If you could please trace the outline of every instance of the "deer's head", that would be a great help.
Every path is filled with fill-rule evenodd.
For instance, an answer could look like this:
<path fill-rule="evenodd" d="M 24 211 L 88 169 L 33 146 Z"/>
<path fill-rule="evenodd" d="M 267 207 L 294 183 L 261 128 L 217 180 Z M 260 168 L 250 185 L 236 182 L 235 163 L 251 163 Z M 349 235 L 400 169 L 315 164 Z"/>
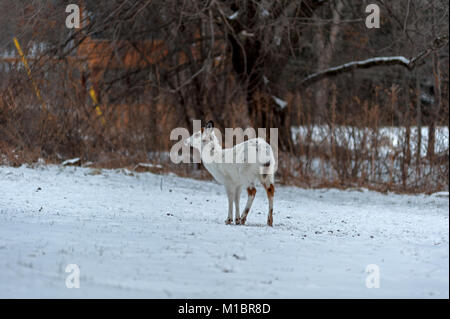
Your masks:
<path fill-rule="evenodd" d="M 213 121 L 209 121 L 200 131 L 196 132 L 188 138 L 186 139 L 184 143 L 186 146 L 190 146 L 197 149 L 197 150 L 201 151 L 203 146 L 207 145 L 208 143 L 213 142 L 215 141 L 214 126 L 214 125 Z"/>

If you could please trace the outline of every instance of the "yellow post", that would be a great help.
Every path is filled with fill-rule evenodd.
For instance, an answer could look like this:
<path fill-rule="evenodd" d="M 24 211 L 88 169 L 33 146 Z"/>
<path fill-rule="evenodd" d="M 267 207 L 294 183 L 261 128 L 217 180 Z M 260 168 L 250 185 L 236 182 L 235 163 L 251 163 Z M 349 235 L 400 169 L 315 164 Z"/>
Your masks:
<path fill-rule="evenodd" d="M 105 120 L 103 116 L 102 118 L 102 112 L 98 104 L 98 99 L 97 101 L 96 93 L 93 87 L 91 87 L 89 91 L 89 93 L 93 102 L 94 102 L 95 109 L 97 114 L 97 116 L 101 117 L 101 120 L 102 124 L 105 124 Z"/>
<path fill-rule="evenodd" d="M 14 43 L 24 65 L 27 72 L 28 76 L 31 81 L 37 97 L 40 101 L 44 110 L 48 110 L 47 109 L 40 93 L 40 91 L 37 85 L 32 78 L 31 71 L 27 60 L 16 37 L 13 38 Z M 93 100 L 95 107 L 96 112 L 99 117 L 101 117 L 102 124 L 105 124 L 105 120 L 102 116 L 102 112 L 98 104 L 98 101 L 96 95 L 95 90 L 91 87 L 89 91 L 92 100 Z"/>
<path fill-rule="evenodd" d="M 28 76 L 31 81 L 37 97 L 41 103 L 44 110 L 47 110 L 44 101 L 41 96 L 40 91 L 37 85 L 32 78 L 31 73 L 31 71 L 29 67 L 28 62 L 22 50 L 17 38 L 15 36 L 13 39 L 14 43 L 24 65 L 27 72 Z"/>

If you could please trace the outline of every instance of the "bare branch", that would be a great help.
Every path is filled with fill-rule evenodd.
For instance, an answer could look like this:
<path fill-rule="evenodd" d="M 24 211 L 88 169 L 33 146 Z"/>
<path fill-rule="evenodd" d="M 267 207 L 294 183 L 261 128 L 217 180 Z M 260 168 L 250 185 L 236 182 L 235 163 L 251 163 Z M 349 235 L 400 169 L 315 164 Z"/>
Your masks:
<path fill-rule="evenodd" d="M 356 69 L 366 69 L 378 66 L 382 66 L 397 65 L 402 66 L 410 70 L 421 64 L 422 61 L 433 52 L 447 45 L 449 41 L 448 35 L 447 35 L 436 38 L 433 42 L 433 44 L 416 56 L 409 59 L 405 57 L 401 56 L 375 57 L 360 61 L 354 61 L 346 63 L 345 64 L 323 70 L 310 75 L 301 82 L 300 86 L 305 87 L 324 78 L 336 76 Z"/>

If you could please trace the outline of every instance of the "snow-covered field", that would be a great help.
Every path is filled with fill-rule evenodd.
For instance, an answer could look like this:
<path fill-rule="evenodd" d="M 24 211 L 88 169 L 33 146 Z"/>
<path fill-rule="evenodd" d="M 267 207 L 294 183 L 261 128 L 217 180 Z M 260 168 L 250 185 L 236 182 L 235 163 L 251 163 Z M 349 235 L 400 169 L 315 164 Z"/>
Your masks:
<path fill-rule="evenodd" d="M 413 196 L 377 193 L 364 190 L 310 190 L 291 187 L 277 187 L 275 199 L 274 228 L 265 226 L 267 202 L 263 191 L 259 189 L 246 226 L 225 226 L 227 201 L 221 186 L 214 183 L 181 178 L 171 175 L 155 175 L 148 173 L 131 174 L 127 171 L 97 170 L 75 167 L 39 166 L 33 168 L 0 167 L 0 298 L 30 297 L 37 298 L 57 297 L 220 298 L 347 298 L 449 298 L 449 193 Z M 80 271 L 80 289 L 66 289 L 67 264 L 78 264 Z M 380 288 L 366 288 L 366 267 L 370 263 L 379 267 Z"/>

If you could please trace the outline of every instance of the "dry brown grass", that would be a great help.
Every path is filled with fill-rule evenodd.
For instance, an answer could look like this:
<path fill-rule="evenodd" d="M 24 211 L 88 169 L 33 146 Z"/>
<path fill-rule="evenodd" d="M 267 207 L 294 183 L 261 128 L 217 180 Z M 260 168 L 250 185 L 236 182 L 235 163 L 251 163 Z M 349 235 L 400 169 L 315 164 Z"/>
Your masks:
<path fill-rule="evenodd" d="M 66 66 L 37 83 L 43 89 L 47 110 L 43 110 L 27 78 L 18 70 L 9 74 L 7 84 L 0 87 L 0 164 L 16 166 L 26 163 L 30 164 L 42 159 L 49 163 L 60 163 L 65 159 L 79 157 L 83 165 L 91 161 L 90 166 L 98 168 L 126 168 L 133 170 L 139 162 L 159 164 L 161 168 L 150 170 L 155 173 L 172 172 L 179 175 L 203 179 L 209 178 L 209 174 L 197 164 L 185 164 L 175 165 L 169 161 L 168 152 L 174 143 L 169 138 L 171 130 L 177 127 L 187 127 L 185 111 L 199 107 L 194 104 L 181 107 L 178 99 L 172 94 L 149 92 L 140 97 L 138 102 L 131 98 L 128 103 L 100 104 L 103 115 L 98 116 L 86 90 L 81 84 L 75 71 Z M 281 183 L 303 187 L 368 188 L 383 192 L 389 191 L 415 193 L 448 189 L 448 176 L 449 170 L 448 151 L 435 155 L 432 159 L 416 157 L 408 146 L 411 136 L 401 136 L 403 145 L 384 156 L 377 151 L 391 142 L 379 135 L 379 129 L 387 124 L 410 127 L 414 123 L 412 110 L 401 110 L 408 117 L 400 118 L 397 110 L 401 108 L 399 91 L 395 86 L 378 90 L 376 99 L 346 96 L 334 84 L 330 91 L 329 105 L 326 110 L 315 110 L 311 92 L 289 93 L 284 98 L 288 103 L 291 125 L 306 127 L 306 134 L 293 141 L 293 153 L 279 153 L 279 168 L 276 179 Z M 221 116 L 220 121 L 231 127 L 247 127 L 250 123 L 243 95 L 239 95 L 223 108 L 223 112 L 204 112 L 207 119 Z M 318 125 L 327 127 L 330 134 L 325 141 L 313 140 L 313 128 Z M 270 104 L 267 95 L 260 95 L 254 116 L 261 116 Z M 347 135 L 339 133 L 338 127 L 351 127 L 355 130 Z M 390 112 L 381 106 L 388 100 Z M 441 112 L 448 114 L 448 103 Z M 444 119 L 439 125 L 449 125 Z M 269 128 L 271 119 L 265 118 Z M 356 113 L 348 110 L 361 110 Z M 358 135 L 361 129 L 365 134 Z"/>

